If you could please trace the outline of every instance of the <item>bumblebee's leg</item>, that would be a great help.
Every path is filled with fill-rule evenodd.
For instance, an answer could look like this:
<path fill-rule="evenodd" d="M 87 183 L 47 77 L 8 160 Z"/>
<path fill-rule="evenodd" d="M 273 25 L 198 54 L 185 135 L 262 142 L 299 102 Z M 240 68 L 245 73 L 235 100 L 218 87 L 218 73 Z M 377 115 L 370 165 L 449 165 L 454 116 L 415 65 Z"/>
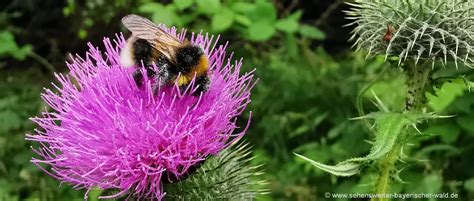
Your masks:
<path fill-rule="evenodd" d="M 157 61 L 156 63 L 157 69 L 158 72 L 156 72 L 154 78 L 155 80 L 153 88 L 153 92 L 156 96 L 156 94 L 160 87 L 165 85 L 170 84 L 171 80 L 170 66 L 173 65 L 163 57 L 160 57 Z"/>
<path fill-rule="evenodd" d="M 145 65 L 149 63 L 149 60 L 152 54 L 152 46 L 146 40 L 142 39 L 138 39 L 132 44 L 133 46 L 133 57 L 135 60 L 135 64 L 141 64 L 137 66 L 141 66 L 142 62 Z M 141 73 L 142 68 L 140 67 L 134 71 L 132 75 L 134 79 L 137 86 L 140 87 L 143 85 L 143 76 Z M 148 67 L 146 67 L 147 69 L 147 75 L 148 73 Z"/>
<path fill-rule="evenodd" d="M 159 76 L 156 76 L 154 77 L 155 81 L 153 83 L 152 88 L 152 92 L 154 96 L 156 96 L 160 87 L 161 84 L 160 83 Z"/>
<path fill-rule="evenodd" d="M 154 76 L 156 73 L 152 66 L 147 66 L 146 69 L 147 75 L 149 78 Z"/>
<path fill-rule="evenodd" d="M 179 88 L 182 94 L 183 93 L 184 93 L 188 87 L 189 85 L 190 84 L 186 85 L 183 85 L 179 86 Z"/>
<path fill-rule="evenodd" d="M 171 75 L 169 71 L 169 64 L 164 64 L 166 65 L 162 65 L 160 69 L 157 77 L 158 77 L 161 84 L 164 85 L 168 84 L 170 83 L 172 79 L 171 80 Z"/>
<path fill-rule="evenodd" d="M 135 82 L 138 87 L 141 87 L 143 83 L 143 76 L 140 69 L 136 69 L 132 74 L 132 76 Z"/>
<path fill-rule="evenodd" d="M 198 96 L 202 93 L 200 92 L 206 92 L 209 88 L 210 81 L 207 75 L 205 74 L 196 78 L 195 82 L 195 86 L 197 86 L 197 87 L 194 93 L 193 92 L 193 96 Z"/>

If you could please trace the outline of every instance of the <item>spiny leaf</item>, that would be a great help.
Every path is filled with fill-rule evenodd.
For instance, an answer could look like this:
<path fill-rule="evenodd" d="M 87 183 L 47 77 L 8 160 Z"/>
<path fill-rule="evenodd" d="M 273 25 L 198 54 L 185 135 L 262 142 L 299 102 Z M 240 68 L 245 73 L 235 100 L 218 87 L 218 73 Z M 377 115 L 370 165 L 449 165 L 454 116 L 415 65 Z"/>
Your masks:
<path fill-rule="evenodd" d="M 351 176 L 359 173 L 361 168 L 361 164 L 354 162 L 342 162 L 336 165 L 332 166 L 323 164 L 310 159 L 304 156 L 295 153 L 295 155 L 309 162 L 316 167 L 322 170 L 337 176 Z"/>
<path fill-rule="evenodd" d="M 379 159 L 391 151 L 401 134 L 406 131 L 407 126 L 427 118 L 431 118 L 434 116 L 430 114 L 408 113 L 400 113 L 379 112 L 375 113 L 372 113 L 360 118 L 371 118 L 375 119 L 376 130 L 374 143 L 368 156 L 349 159 L 332 166 L 333 165 L 327 165 L 310 159 L 295 153 L 299 157 L 309 162 L 316 167 L 322 170 L 337 176 L 350 176 L 359 173 L 363 165 Z"/>
<path fill-rule="evenodd" d="M 395 113 L 382 113 L 377 115 L 375 124 L 377 128 L 376 131 L 376 138 L 373 146 L 369 154 L 365 158 L 368 160 L 377 160 L 390 151 L 398 138 L 398 137 L 403 130 L 403 128 L 407 126 L 410 122 L 403 114 Z"/>

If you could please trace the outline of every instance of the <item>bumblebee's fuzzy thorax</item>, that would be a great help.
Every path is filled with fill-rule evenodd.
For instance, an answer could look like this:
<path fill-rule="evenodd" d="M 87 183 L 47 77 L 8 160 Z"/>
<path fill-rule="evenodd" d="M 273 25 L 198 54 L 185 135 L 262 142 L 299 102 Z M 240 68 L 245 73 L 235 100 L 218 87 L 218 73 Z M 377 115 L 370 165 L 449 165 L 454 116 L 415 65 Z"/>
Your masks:
<path fill-rule="evenodd" d="M 194 64 L 196 65 L 191 66 L 190 71 L 189 69 L 188 73 L 181 73 L 181 75 L 178 80 L 178 84 L 179 86 L 186 85 L 195 77 L 198 78 L 202 76 L 206 76 L 207 78 L 208 65 L 209 61 L 205 54 L 202 54 L 198 59 L 198 61 Z"/>
<path fill-rule="evenodd" d="M 178 78 L 177 82 L 179 86 L 187 86 L 195 77 L 195 85 L 199 85 L 199 87 L 195 93 L 196 95 L 203 91 L 207 90 L 209 83 L 209 81 L 207 73 L 208 69 L 209 61 L 207 57 L 201 47 L 193 45 L 184 46 L 177 51 L 176 56 L 177 64 L 176 69 L 181 76 Z"/>
<path fill-rule="evenodd" d="M 187 74 L 192 72 L 193 68 L 194 68 L 199 65 L 200 65 L 201 59 L 201 58 L 204 54 L 203 50 L 199 46 L 191 45 L 186 45 L 182 47 L 176 52 L 176 60 L 177 70 L 183 74 Z"/>

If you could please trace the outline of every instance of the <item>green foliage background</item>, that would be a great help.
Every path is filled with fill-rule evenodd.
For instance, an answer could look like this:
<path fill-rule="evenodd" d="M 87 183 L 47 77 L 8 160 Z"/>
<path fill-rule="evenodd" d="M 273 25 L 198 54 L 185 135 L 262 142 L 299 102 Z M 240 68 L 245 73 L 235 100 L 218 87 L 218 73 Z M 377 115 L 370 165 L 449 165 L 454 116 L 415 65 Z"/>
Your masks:
<path fill-rule="evenodd" d="M 293 154 L 297 153 L 323 163 L 333 164 L 348 158 L 362 156 L 368 153 L 373 136 L 361 121 L 349 120 L 358 116 L 355 103 L 357 96 L 361 90 L 375 79 L 373 86 L 364 94 L 364 109 L 375 112 L 374 93 L 393 110 L 401 110 L 405 91 L 403 85 L 405 78 L 393 67 L 381 76 L 382 70 L 389 67 L 381 57 L 368 59 L 361 53 L 354 53 L 346 41 L 352 27 L 340 28 L 345 22 L 341 10 L 348 8 L 339 1 L 316 1 L 312 2 L 255 0 L 238 1 L 200 0 L 153 1 L 149 0 L 118 0 L 82 1 L 70 0 L 66 2 L 16 0 L 0 4 L 0 200 L 83 200 L 83 191 L 75 191 L 68 185 L 61 185 L 30 163 L 32 144 L 24 140 L 24 134 L 30 132 L 36 127 L 28 118 L 39 114 L 45 106 L 39 97 L 43 87 L 49 87 L 54 72 L 65 72 L 64 57 L 69 52 L 84 54 L 87 40 L 99 45 L 102 38 L 124 30 L 120 25 L 120 18 L 129 13 L 138 13 L 159 22 L 196 32 L 203 31 L 221 35 L 221 41 L 230 41 L 229 51 L 234 51 L 236 57 L 244 57 L 245 70 L 256 68 L 256 73 L 260 80 L 254 91 L 250 108 L 254 114 L 251 128 L 246 138 L 253 147 L 254 159 L 250 162 L 255 165 L 264 163 L 262 179 L 267 179 L 269 194 L 259 196 L 260 200 L 333 200 L 325 198 L 325 192 L 338 193 L 371 193 L 375 171 L 364 170 L 361 175 L 348 178 L 338 178 L 322 172 Z M 461 79 L 455 79 L 450 82 L 439 86 L 429 96 L 429 104 L 434 111 L 444 115 L 456 115 L 451 118 L 439 120 L 421 128 L 424 133 L 431 134 L 416 140 L 411 149 L 406 151 L 419 160 L 405 161 L 410 165 L 399 174 L 406 184 L 395 184 L 393 192 L 458 193 L 462 200 L 474 200 L 474 144 L 470 143 L 474 140 L 474 96 Z M 468 78 L 472 77 L 473 71 L 464 67 L 457 71 L 449 67 L 443 74 L 463 74 Z M 89 197 L 93 201 L 101 192 L 95 190 Z"/>

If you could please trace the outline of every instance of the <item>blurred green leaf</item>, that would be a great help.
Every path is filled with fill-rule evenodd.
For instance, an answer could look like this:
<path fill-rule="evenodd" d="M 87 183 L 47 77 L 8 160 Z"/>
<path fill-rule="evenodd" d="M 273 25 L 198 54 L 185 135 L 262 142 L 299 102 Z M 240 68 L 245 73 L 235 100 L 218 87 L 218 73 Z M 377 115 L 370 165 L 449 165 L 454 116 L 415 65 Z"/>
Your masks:
<path fill-rule="evenodd" d="M 150 13 L 150 14 L 161 11 L 165 8 L 164 7 L 162 4 L 154 2 L 148 2 L 143 4 L 142 4 L 138 7 L 138 11 L 141 12 L 146 13 Z"/>
<path fill-rule="evenodd" d="M 198 7 L 198 11 L 201 13 L 208 14 L 212 14 L 217 13 L 219 12 L 221 8 L 221 4 L 220 0 L 197 0 L 196 2 Z"/>
<path fill-rule="evenodd" d="M 343 135 L 344 130 L 347 129 L 347 122 L 343 122 L 341 123 L 337 125 L 336 125 L 329 130 L 327 134 L 328 139 L 333 139 L 341 135 L 342 133 Z"/>
<path fill-rule="evenodd" d="M 467 180 L 464 182 L 464 188 L 469 191 L 472 192 L 474 192 L 474 178 L 471 178 Z"/>
<path fill-rule="evenodd" d="M 423 192 L 435 194 L 433 193 L 439 193 L 441 190 L 443 179 L 440 175 L 436 174 L 430 174 L 432 175 L 428 175 L 423 179 L 425 190 L 425 191 Z M 435 200 L 434 198 L 433 200 Z"/>
<path fill-rule="evenodd" d="M 296 11 L 287 17 L 283 19 L 279 19 L 275 24 L 276 28 L 282 31 L 289 33 L 293 33 L 297 31 L 299 27 L 299 20 L 302 14 L 302 12 L 300 11 Z"/>
<path fill-rule="evenodd" d="M 18 60 L 25 60 L 29 53 L 32 52 L 33 48 L 33 46 L 28 44 L 26 45 L 25 45 L 13 52 L 13 58 L 17 59 Z"/>
<path fill-rule="evenodd" d="M 307 132 L 311 129 L 311 126 L 307 124 L 302 124 L 304 125 L 301 125 L 294 130 L 288 134 L 290 138 L 296 137 L 303 134 Z"/>
<path fill-rule="evenodd" d="M 179 15 L 179 13 L 177 14 L 180 16 L 178 16 L 176 20 L 177 20 L 176 25 L 184 28 L 185 27 L 189 28 L 190 24 L 191 24 L 196 21 L 194 20 L 199 17 L 198 13 L 194 12 L 193 12 L 188 15 Z"/>
<path fill-rule="evenodd" d="M 420 182 L 415 190 L 414 188 L 415 192 L 430 194 L 440 193 L 443 183 L 443 178 L 438 174 L 434 173 L 432 174 L 424 175 L 424 176 L 421 181 L 421 184 Z M 438 199 L 436 199 L 432 197 L 427 200 L 434 201 Z"/>
<path fill-rule="evenodd" d="M 436 124 L 430 125 L 428 129 L 426 129 L 425 133 L 440 135 L 441 138 L 443 142 L 448 143 L 452 143 L 456 141 L 457 140 L 461 130 L 460 129 L 459 127 L 453 124 L 447 123 L 445 124 Z"/>
<path fill-rule="evenodd" d="M 317 161 L 325 162 L 329 159 L 331 158 L 331 154 L 321 150 L 321 147 L 319 143 L 315 142 L 309 142 L 299 146 L 292 151 L 295 153 L 301 153 L 301 155 L 311 156 L 311 158 L 316 158 L 319 160 Z M 304 163 L 306 163 L 306 161 L 301 161 Z"/>
<path fill-rule="evenodd" d="M 404 96 L 406 92 L 406 87 L 404 83 L 405 81 L 401 75 L 397 77 L 393 77 L 375 82 L 363 95 L 368 98 L 374 100 L 375 99 L 374 94 L 386 105 L 393 111 L 401 111 L 404 107 L 405 101 Z"/>
<path fill-rule="evenodd" d="M 177 21 L 178 21 L 176 13 L 173 11 L 173 7 L 169 6 L 165 6 L 161 4 L 153 2 L 149 2 L 142 5 L 137 9 L 141 12 L 151 14 L 151 19 L 154 23 L 159 24 L 164 24 L 168 26 L 171 26 L 176 25 Z"/>
<path fill-rule="evenodd" d="M 29 161 L 31 159 L 32 155 L 32 154 L 29 150 L 25 150 L 21 152 L 16 154 L 13 158 L 13 162 L 19 165 L 23 164 L 25 161 Z"/>
<path fill-rule="evenodd" d="M 299 32 L 302 36 L 312 39 L 321 40 L 325 38 L 326 37 L 324 32 L 323 32 L 319 29 L 313 26 L 305 25 L 300 25 Z"/>
<path fill-rule="evenodd" d="M 3 134 L 8 134 L 8 131 L 16 129 L 19 129 L 23 122 L 23 119 L 18 116 L 18 114 L 8 109 L 6 110 L 0 111 L 0 135 Z"/>
<path fill-rule="evenodd" d="M 458 148 L 451 145 L 441 144 L 432 144 L 434 145 L 429 145 L 424 147 L 415 154 L 419 157 L 427 158 L 432 152 L 437 152 L 442 153 L 445 155 L 455 155 L 461 153 L 461 152 Z"/>
<path fill-rule="evenodd" d="M 246 12 L 248 17 L 254 22 L 265 22 L 269 24 L 273 23 L 277 19 L 276 10 L 274 6 L 269 2 L 260 2 L 256 4 L 256 7 L 248 12 Z"/>
<path fill-rule="evenodd" d="M 238 14 L 234 14 L 235 21 L 245 26 L 250 26 L 252 22 L 251 21 L 247 16 Z"/>
<path fill-rule="evenodd" d="M 289 15 L 287 18 L 293 20 L 299 21 L 303 13 L 301 10 L 297 10 L 299 11 L 296 11 Z"/>
<path fill-rule="evenodd" d="M 238 1 L 231 3 L 231 9 L 238 12 L 244 13 L 248 12 L 256 8 L 255 4 L 247 2 Z"/>
<path fill-rule="evenodd" d="M 227 30 L 232 24 L 234 20 L 234 14 L 231 10 L 227 9 L 221 9 L 223 10 L 217 13 L 212 17 L 211 24 L 212 30 L 216 32 Z"/>
<path fill-rule="evenodd" d="M 246 36 L 249 39 L 253 41 L 264 41 L 269 39 L 274 35 L 276 31 L 274 27 L 266 22 L 257 22 L 248 27 L 248 32 Z"/>
<path fill-rule="evenodd" d="M 285 35 L 286 40 L 286 44 L 288 52 L 291 57 L 296 58 L 298 57 L 298 53 L 299 51 L 295 36 L 293 35 L 295 34 L 287 34 Z"/>
<path fill-rule="evenodd" d="M 32 46 L 30 45 L 25 45 L 21 47 L 19 47 L 15 41 L 14 36 L 11 32 L 5 31 L 4 32 L 0 32 L 0 57 L 5 57 L 10 56 L 17 60 L 24 60 L 32 50 Z"/>
<path fill-rule="evenodd" d="M 467 88 L 462 78 L 458 78 L 453 80 L 452 81 L 443 83 L 441 87 L 434 90 L 435 95 L 431 94 L 427 94 L 428 101 L 428 105 L 436 112 L 440 112 L 442 111 L 448 106 L 458 97 L 464 94 L 464 92 Z"/>
<path fill-rule="evenodd" d="M 91 27 L 94 23 L 93 19 L 89 18 L 85 18 L 83 22 L 84 26 L 87 27 Z"/>
<path fill-rule="evenodd" d="M 275 25 L 275 26 L 277 29 L 287 33 L 293 33 L 297 31 L 299 26 L 299 24 L 297 20 L 290 19 L 288 18 L 284 18 L 286 19 L 281 19 L 276 22 Z"/>
<path fill-rule="evenodd" d="M 468 134 L 474 135 L 474 116 L 459 116 L 461 117 L 456 117 L 456 120 L 459 126 L 467 131 Z"/>
<path fill-rule="evenodd" d="M 447 111 L 448 113 L 455 112 L 459 113 L 461 112 L 467 114 L 472 114 L 474 111 L 474 98 L 473 93 L 468 93 L 464 95 L 457 98 L 456 99 L 452 104 L 452 108 L 451 108 Z"/>
<path fill-rule="evenodd" d="M 74 12 L 75 8 L 75 0 L 67 0 L 67 4 L 63 9 L 63 13 L 65 16 L 69 16 L 70 15 Z"/>
<path fill-rule="evenodd" d="M 183 10 L 190 7 L 194 2 L 194 0 L 174 0 L 173 2 L 179 10 Z"/>
<path fill-rule="evenodd" d="M 78 37 L 81 39 L 82 39 L 86 38 L 88 34 L 87 30 L 83 29 L 80 29 L 78 33 Z"/>
<path fill-rule="evenodd" d="M 88 196 L 90 201 L 98 201 L 101 200 L 97 197 L 101 196 L 101 195 L 104 191 L 104 190 L 97 188 L 95 188 L 90 191 Z"/>

